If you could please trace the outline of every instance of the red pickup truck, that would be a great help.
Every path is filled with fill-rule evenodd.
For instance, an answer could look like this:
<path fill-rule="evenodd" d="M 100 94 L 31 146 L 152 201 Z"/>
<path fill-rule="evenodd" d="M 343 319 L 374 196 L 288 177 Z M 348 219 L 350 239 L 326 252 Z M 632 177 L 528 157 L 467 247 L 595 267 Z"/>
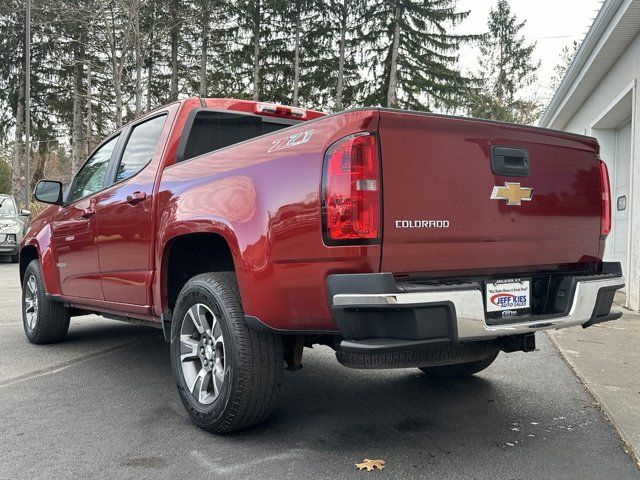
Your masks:
<path fill-rule="evenodd" d="M 556 131 L 495 122 L 378 108 L 357 109 L 326 116 L 320 112 L 263 103 L 224 99 L 189 99 L 169 104 L 121 128 L 98 146 L 66 189 L 55 181 L 41 181 L 34 190 L 35 199 L 52 204 L 33 221 L 19 251 L 24 329 L 31 343 L 55 342 L 65 338 L 70 317 L 89 313 L 158 326 L 171 344 L 172 369 L 182 401 L 193 420 L 202 428 L 222 433 L 253 425 L 265 419 L 271 410 L 285 368 L 300 369 L 303 347 L 321 343 L 335 349 L 338 362 L 353 368 L 419 368 L 429 375 L 454 377 L 474 374 L 489 366 L 499 353 L 535 350 L 534 332 L 580 325 L 585 327 L 621 316 L 610 310 L 615 291 L 624 286 L 619 263 L 602 262 L 605 240 L 611 225 L 608 175 L 595 139 Z"/>

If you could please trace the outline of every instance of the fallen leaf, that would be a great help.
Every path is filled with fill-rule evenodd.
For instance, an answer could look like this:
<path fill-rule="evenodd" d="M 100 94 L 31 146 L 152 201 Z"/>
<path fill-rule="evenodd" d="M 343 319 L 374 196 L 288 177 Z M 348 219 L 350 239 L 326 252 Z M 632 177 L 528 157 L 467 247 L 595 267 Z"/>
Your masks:
<path fill-rule="evenodd" d="M 361 463 L 356 463 L 355 465 L 358 470 L 362 470 L 366 469 L 367 471 L 371 471 L 375 469 L 382 470 L 385 465 L 385 460 L 376 460 L 366 459 Z"/>

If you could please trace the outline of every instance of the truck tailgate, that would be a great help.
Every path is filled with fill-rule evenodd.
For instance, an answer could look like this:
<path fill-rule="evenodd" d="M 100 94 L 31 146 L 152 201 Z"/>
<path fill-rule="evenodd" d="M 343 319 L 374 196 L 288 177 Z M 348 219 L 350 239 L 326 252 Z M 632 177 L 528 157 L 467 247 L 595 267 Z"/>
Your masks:
<path fill-rule="evenodd" d="M 402 273 L 492 269 L 520 270 L 550 268 L 583 262 L 592 262 L 599 256 L 601 205 L 601 193 L 597 142 L 590 138 L 528 127 L 408 112 L 382 111 L 379 127 L 382 164 L 383 214 L 382 271 Z M 509 157 L 511 150 L 506 150 L 507 161 L 498 170 L 502 173 L 506 167 L 509 175 L 492 173 L 506 153 L 498 149 L 492 168 L 491 147 L 515 149 L 527 154 L 529 172 L 508 169 L 510 165 L 518 167 L 520 159 Z M 530 199 L 525 198 L 529 195 L 527 188 L 533 189 Z"/>

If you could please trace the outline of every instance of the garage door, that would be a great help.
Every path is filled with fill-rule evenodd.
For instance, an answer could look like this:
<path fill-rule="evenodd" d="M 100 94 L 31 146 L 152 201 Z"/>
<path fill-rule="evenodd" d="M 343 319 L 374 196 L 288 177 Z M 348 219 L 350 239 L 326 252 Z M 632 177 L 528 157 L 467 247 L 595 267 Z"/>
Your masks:
<path fill-rule="evenodd" d="M 621 262 L 623 271 L 626 277 L 627 270 L 628 248 L 630 189 L 631 133 L 631 120 L 616 131 L 616 151 L 613 208 L 614 245 L 613 252 L 614 259 Z"/>

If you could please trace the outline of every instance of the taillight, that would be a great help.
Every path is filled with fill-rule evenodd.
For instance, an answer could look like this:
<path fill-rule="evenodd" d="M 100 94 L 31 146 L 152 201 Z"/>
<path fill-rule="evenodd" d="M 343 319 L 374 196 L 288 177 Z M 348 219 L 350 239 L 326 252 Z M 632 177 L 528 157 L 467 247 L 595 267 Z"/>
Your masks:
<path fill-rule="evenodd" d="M 610 185 L 608 171 L 606 164 L 601 159 L 599 163 L 601 190 L 601 236 L 607 236 L 611 230 L 611 202 Z"/>
<path fill-rule="evenodd" d="M 324 158 L 323 195 L 323 223 L 325 243 L 329 245 L 348 244 L 379 243 L 380 238 L 380 219 L 381 215 L 380 194 L 380 168 L 376 136 L 365 131 L 342 138 L 329 147 Z"/>

